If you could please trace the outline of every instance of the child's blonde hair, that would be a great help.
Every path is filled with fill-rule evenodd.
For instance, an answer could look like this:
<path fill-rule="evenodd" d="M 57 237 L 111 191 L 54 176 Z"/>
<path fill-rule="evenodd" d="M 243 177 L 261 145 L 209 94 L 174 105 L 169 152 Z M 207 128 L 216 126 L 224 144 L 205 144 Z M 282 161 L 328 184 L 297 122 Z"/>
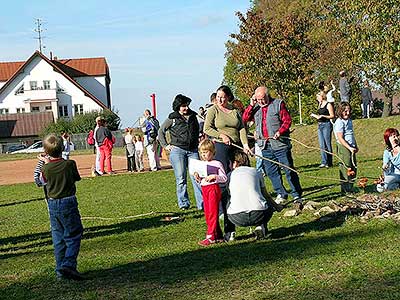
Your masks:
<path fill-rule="evenodd" d="M 141 135 L 138 134 L 136 135 L 135 136 L 136 141 L 142 141 L 142 139 Z"/>
<path fill-rule="evenodd" d="M 208 139 L 206 139 L 202 141 L 199 146 L 199 151 L 209 151 L 213 153 L 214 156 L 216 152 L 216 151 L 214 143 L 210 140 Z"/>
<path fill-rule="evenodd" d="M 57 134 L 48 134 L 43 140 L 43 147 L 45 152 L 50 156 L 54 158 L 58 158 L 62 156 L 63 146 L 63 141 L 61 137 L 56 135 Z"/>

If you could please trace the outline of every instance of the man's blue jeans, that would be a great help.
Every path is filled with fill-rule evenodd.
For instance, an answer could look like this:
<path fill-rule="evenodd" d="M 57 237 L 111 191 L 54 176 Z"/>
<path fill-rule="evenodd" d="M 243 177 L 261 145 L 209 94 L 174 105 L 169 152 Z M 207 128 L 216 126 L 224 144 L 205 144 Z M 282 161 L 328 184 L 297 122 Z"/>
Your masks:
<path fill-rule="evenodd" d="M 278 150 L 273 150 L 270 143 L 268 141 L 265 147 L 262 151 L 263 157 L 267 158 L 273 161 L 276 161 L 293 169 L 294 169 L 292 156 L 291 151 L 289 147 L 282 148 Z M 270 179 L 273 186 L 275 192 L 285 198 L 287 198 L 288 193 L 283 185 L 281 172 L 280 170 L 280 166 L 267 160 L 263 160 L 264 166 L 265 171 L 266 170 L 267 174 Z M 300 183 L 299 178 L 297 173 L 286 168 L 283 168 L 285 172 L 287 180 L 291 188 L 291 195 L 295 198 L 301 197 L 302 193 L 302 189 Z"/>
<path fill-rule="evenodd" d="M 319 146 L 321 150 L 321 162 L 322 165 L 333 166 L 332 155 L 325 152 L 326 151 L 331 152 L 332 154 L 332 142 L 331 144 L 332 136 L 332 123 L 328 121 L 329 122 L 319 122 L 318 125 L 318 132 Z"/>
<path fill-rule="evenodd" d="M 56 271 L 59 271 L 63 267 L 68 267 L 74 269 L 77 267 L 77 257 L 79 253 L 83 229 L 79 212 L 76 196 L 64 197 L 66 198 L 55 199 L 49 198 L 47 201 L 50 219 L 51 231 L 54 249 L 54 253 L 56 262 Z"/>
<path fill-rule="evenodd" d="M 195 159 L 199 159 L 198 152 L 187 151 L 175 146 L 173 146 L 169 156 L 170 161 L 173 168 L 176 180 L 176 190 L 178 201 L 178 205 L 180 208 L 189 207 L 190 203 L 187 188 L 187 179 L 188 159 L 191 158 Z M 200 184 L 197 183 L 193 176 L 190 175 L 194 191 L 197 207 L 199 209 L 203 209 L 203 201 L 201 189 Z"/>

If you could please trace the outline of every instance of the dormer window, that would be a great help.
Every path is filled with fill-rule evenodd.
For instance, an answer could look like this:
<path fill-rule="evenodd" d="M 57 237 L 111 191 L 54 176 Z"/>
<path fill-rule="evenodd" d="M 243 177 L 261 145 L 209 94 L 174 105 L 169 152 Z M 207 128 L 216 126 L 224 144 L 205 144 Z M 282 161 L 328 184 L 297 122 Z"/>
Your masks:
<path fill-rule="evenodd" d="M 38 81 L 30 81 L 30 89 L 33 90 L 37 90 L 38 89 L 37 82 Z"/>
<path fill-rule="evenodd" d="M 24 94 L 24 84 L 23 84 L 15 91 L 15 95 Z"/>

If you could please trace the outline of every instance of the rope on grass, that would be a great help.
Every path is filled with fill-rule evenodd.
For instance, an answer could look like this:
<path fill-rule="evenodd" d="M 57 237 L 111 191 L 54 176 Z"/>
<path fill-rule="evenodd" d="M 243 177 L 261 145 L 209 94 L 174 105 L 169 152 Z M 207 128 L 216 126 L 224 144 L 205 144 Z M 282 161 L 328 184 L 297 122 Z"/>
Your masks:
<path fill-rule="evenodd" d="M 268 158 L 252 153 L 251 154 L 251 155 L 261 159 L 264 160 L 268 161 L 275 164 L 287 169 L 288 169 L 293 172 L 294 172 L 299 175 L 301 174 L 304 177 L 312 178 L 313 179 L 323 179 L 337 181 L 345 183 L 347 183 L 350 181 L 331 177 L 328 177 L 308 175 L 302 173 L 288 166 L 277 161 L 272 160 Z M 245 151 L 244 148 L 236 144 L 232 143 L 231 144 L 231 145 L 243 151 Z M 223 143 L 223 141 L 222 140 L 214 139 L 216 142 Z"/>
<path fill-rule="evenodd" d="M 106 217 L 88 216 L 82 216 L 81 219 L 84 220 L 120 220 L 137 218 L 145 216 L 147 216 L 152 215 L 157 213 L 153 211 L 150 211 L 152 212 L 141 214 L 129 216 L 119 217 L 110 218 L 112 217 Z"/>

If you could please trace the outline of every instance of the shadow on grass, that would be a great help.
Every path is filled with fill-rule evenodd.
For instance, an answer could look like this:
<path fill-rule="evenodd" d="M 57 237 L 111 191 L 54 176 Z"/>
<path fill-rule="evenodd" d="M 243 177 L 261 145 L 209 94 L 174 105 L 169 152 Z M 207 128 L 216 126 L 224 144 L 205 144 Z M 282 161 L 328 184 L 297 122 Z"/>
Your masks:
<path fill-rule="evenodd" d="M 12 284 L 2 290 L 3 294 L 16 295 L 25 289 L 31 298 L 50 298 L 60 293 L 68 293 L 73 285 L 74 298 L 81 298 L 89 293 L 93 296 L 98 296 L 104 299 L 117 294 L 121 299 L 126 298 L 144 299 L 175 298 L 174 295 L 183 300 L 186 296 L 181 294 L 187 283 L 191 288 L 190 282 L 196 282 L 196 291 L 204 286 L 204 295 L 211 294 L 222 285 L 222 289 L 232 288 L 232 282 L 239 283 L 250 270 L 254 270 L 254 278 L 250 276 L 250 281 L 260 279 L 260 273 L 265 275 L 262 280 L 267 282 L 271 264 L 276 266 L 278 272 L 283 272 L 286 262 L 293 259 L 300 260 L 332 254 L 337 249 L 335 245 L 342 242 L 348 254 L 360 248 L 360 244 L 367 238 L 371 239 L 380 234 L 380 229 L 370 227 L 350 231 L 321 236 L 314 236 L 294 239 L 290 238 L 278 240 L 266 240 L 258 242 L 220 244 L 206 248 L 200 248 L 182 253 L 176 253 L 143 261 L 137 261 L 110 268 L 89 271 L 84 274 L 88 280 L 78 283 L 66 283 L 51 285 L 38 284 L 50 280 L 47 276 L 36 277 L 28 282 Z M 329 287 L 329 291 L 319 290 L 318 299 L 325 299 L 323 295 L 340 292 Z M 259 287 L 259 292 L 276 294 L 281 292 L 281 288 L 267 289 Z M 341 286 L 340 293 L 345 293 L 346 289 L 357 289 L 358 283 L 353 283 Z M 300 227 L 296 229 L 286 230 L 284 236 L 300 231 Z M 301 287 L 292 286 L 293 291 L 304 291 Z M 326 284 L 342 284 L 337 280 L 333 280 Z M 391 281 L 393 285 L 399 286 L 398 281 Z M 238 270 L 249 270 L 244 273 Z M 250 293 L 249 289 L 243 292 Z"/>
<path fill-rule="evenodd" d="M 204 214 L 196 210 L 190 210 L 185 212 L 173 213 L 161 212 L 152 217 L 140 218 L 124 222 L 120 222 L 107 225 L 85 227 L 84 230 L 83 239 L 89 239 L 135 231 L 163 226 L 167 226 L 176 224 L 185 220 L 185 218 L 201 218 Z M 51 234 L 49 230 L 48 232 L 44 232 L 4 238 L 0 239 L 0 258 L 9 258 L 31 253 L 33 251 L 29 249 L 52 245 Z M 165 221 L 166 216 L 179 216 L 179 219 Z M 23 243 L 25 245 L 18 245 Z"/>
<path fill-rule="evenodd" d="M 6 203 L 4 203 L 0 204 L 0 207 L 14 206 L 15 205 L 23 204 L 32 202 L 45 200 L 45 198 L 43 197 L 41 198 L 37 198 L 25 200 L 12 202 Z"/>

